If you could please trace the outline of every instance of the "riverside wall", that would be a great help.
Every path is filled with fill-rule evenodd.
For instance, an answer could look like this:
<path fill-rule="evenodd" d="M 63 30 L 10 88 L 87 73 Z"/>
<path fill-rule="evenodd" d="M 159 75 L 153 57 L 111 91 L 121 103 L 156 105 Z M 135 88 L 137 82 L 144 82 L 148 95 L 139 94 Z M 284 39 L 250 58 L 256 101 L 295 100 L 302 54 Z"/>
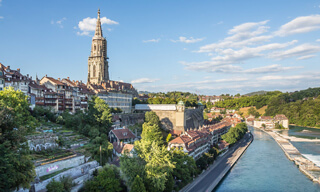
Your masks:
<path fill-rule="evenodd" d="M 253 139 L 254 139 L 252 134 L 250 132 L 249 134 L 251 135 L 251 139 L 244 148 L 240 149 L 242 150 L 238 152 L 237 153 L 236 157 L 233 158 L 230 165 L 226 167 L 216 180 L 212 183 L 206 191 L 210 191 L 214 190 L 217 186 L 227 174 L 230 170 L 240 158 L 242 155 L 250 145 L 252 143 Z"/>
<path fill-rule="evenodd" d="M 291 143 L 289 140 L 284 138 L 277 133 L 276 133 L 272 131 L 268 131 L 258 128 L 271 136 L 277 143 L 283 151 L 288 159 L 292 161 L 298 166 L 299 170 L 303 173 L 310 179 L 314 182 L 316 182 L 320 184 L 320 176 L 319 178 L 320 172 L 320 168 L 316 166 L 313 162 L 307 159 L 303 156 L 301 154 Z"/>

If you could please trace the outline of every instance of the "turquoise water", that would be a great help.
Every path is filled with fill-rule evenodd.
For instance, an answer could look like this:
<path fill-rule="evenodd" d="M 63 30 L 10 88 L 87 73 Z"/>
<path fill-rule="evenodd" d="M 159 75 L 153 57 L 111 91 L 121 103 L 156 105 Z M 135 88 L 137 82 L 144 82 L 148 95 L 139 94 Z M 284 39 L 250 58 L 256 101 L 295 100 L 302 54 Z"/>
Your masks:
<path fill-rule="evenodd" d="M 300 138 L 316 139 L 316 138 L 320 139 L 320 129 L 311 128 L 296 126 L 291 126 L 290 124 L 289 129 L 290 130 L 285 130 L 278 132 L 284 135 L 292 136 Z"/>
<path fill-rule="evenodd" d="M 299 152 L 307 158 L 312 161 L 319 166 L 320 166 L 320 142 L 291 142 L 299 151 Z M 319 139 L 320 139 L 320 129 L 302 127 L 298 126 L 290 126 L 290 129 L 288 130 L 281 131 L 280 133 L 284 135 L 293 136 L 298 138 Z"/>
<path fill-rule="evenodd" d="M 320 191 L 320 185 L 312 182 L 302 173 L 299 170 L 293 162 L 287 159 L 283 152 L 275 141 L 268 135 L 262 131 L 251 128 L 248 129 L 254 134 L 254 140 L 247 150 L 231 170 L 215 191 L 224 192 L 234 192 L 238 191 L 253 192 L 267 191 L 278 192 L 292 192 L 313 192 Z"/>

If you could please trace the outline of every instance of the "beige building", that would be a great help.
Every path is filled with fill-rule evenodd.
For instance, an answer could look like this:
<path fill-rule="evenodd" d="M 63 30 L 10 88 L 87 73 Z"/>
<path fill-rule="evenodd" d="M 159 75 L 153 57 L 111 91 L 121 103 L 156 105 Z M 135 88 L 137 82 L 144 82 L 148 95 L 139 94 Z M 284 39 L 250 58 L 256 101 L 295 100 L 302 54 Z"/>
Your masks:
<path fill-rule="evenodd" d="M 176 104 L 139 104 L 135 105 L 135 110 L 138 111 L 152 111 L 156 113 L 159 117 L 161 124 L 162 128 L 165 129 L 172 131 L 173 134 L 179 135 L 189 129 L 197 129 L 203 126 L 204 121 L 203 116 L 203 106 L 199 104 L 198 108 L 185 108 L 184 102 L 180 101 L 179 102 L 176 106 Z"/>
<path fill-rule="evenodd" d="M 94 37 L 92 39 L 91 53 L 88 60 L 88 83 L 97 84 L 99 84 L 108 80 L 109 80 L 108 63 L 107 58 L 108 60 L 107 53 L 107 42 L 105 38 L 103 37 L 100 18 L 100 8 L 98 11 L 98 15 Z"/>
<path fill-rule="evenodd" d="M 286 116 L 282 114 L 278 114 L 273 118 L 270 116 L 262 116 L 257 119 L 256 118 L 253 122 L 253 126 L 255 127 L 262 128 L 264 124 L 267 129 L 271 129 L 275 128 L 275 124 L 278 123 L 281 125 L 285 128 L 289 128 L 289 121 L 287 117 Z"/>

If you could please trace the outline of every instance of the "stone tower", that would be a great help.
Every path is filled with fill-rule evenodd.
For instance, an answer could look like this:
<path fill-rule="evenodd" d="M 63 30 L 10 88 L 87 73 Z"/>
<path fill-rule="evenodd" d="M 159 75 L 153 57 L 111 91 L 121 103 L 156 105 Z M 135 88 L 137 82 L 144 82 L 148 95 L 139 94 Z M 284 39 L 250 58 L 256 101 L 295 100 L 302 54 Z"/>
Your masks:
<path fill-rule="evenodd" d="M 107 42 L 105 38 L 103 37 L 100 18 L 100 8 L 98 11 L 98 16 L 96 26 L 95 33 L 92 39 L 92 42 L 91 53 L 88 60 L 88 83 L 97 84 L 101 84 L 101 83 L 109 80 L 108 63 L 107 58 L 108 60 L 107 53 Z"/>

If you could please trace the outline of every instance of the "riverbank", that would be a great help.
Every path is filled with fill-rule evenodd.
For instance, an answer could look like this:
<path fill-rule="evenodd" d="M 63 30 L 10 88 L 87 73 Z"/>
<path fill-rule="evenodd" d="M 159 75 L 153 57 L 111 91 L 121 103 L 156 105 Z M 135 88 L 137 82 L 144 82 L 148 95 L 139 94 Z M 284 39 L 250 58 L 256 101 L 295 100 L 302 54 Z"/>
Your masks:
<path fill-rule="evenodd" d="M 200 175 L 191 183 L 186 186 L 183 189 L 179 190 L 185 192 L 190 191 L 190 192 L 197 191 L 212 191 L 222 180 L 238 160 L 246 150 L 253 140 L 253 136 L 249 131 L 243 138 L 232 147 L 222 156 L 221 156 L 204 172 Z"/>
<path fill-rule="evenodd" d="M 320 184 L 320 167 L 319 167 L 314 163 L 303 156 L 291 143 L 288 139 L 283 137 L 282 135 L 278 133 L 273 131 L 266 130 L 260 129 L 271 136 L 277 143 L 283 151 L 289 160 L 293 161 L 298 167 L 301 172 L 303 173 L 314 182 L 316 182 Z"/>
<path fill-rule="evenodd" d="M 294 124 L 289 124 L 289 126 L 293 126 L 302 127 L 312 128 L 316 129 L 320 129 L 320 127 L 314 127 L 306 126 L 302 126 Z"/>

